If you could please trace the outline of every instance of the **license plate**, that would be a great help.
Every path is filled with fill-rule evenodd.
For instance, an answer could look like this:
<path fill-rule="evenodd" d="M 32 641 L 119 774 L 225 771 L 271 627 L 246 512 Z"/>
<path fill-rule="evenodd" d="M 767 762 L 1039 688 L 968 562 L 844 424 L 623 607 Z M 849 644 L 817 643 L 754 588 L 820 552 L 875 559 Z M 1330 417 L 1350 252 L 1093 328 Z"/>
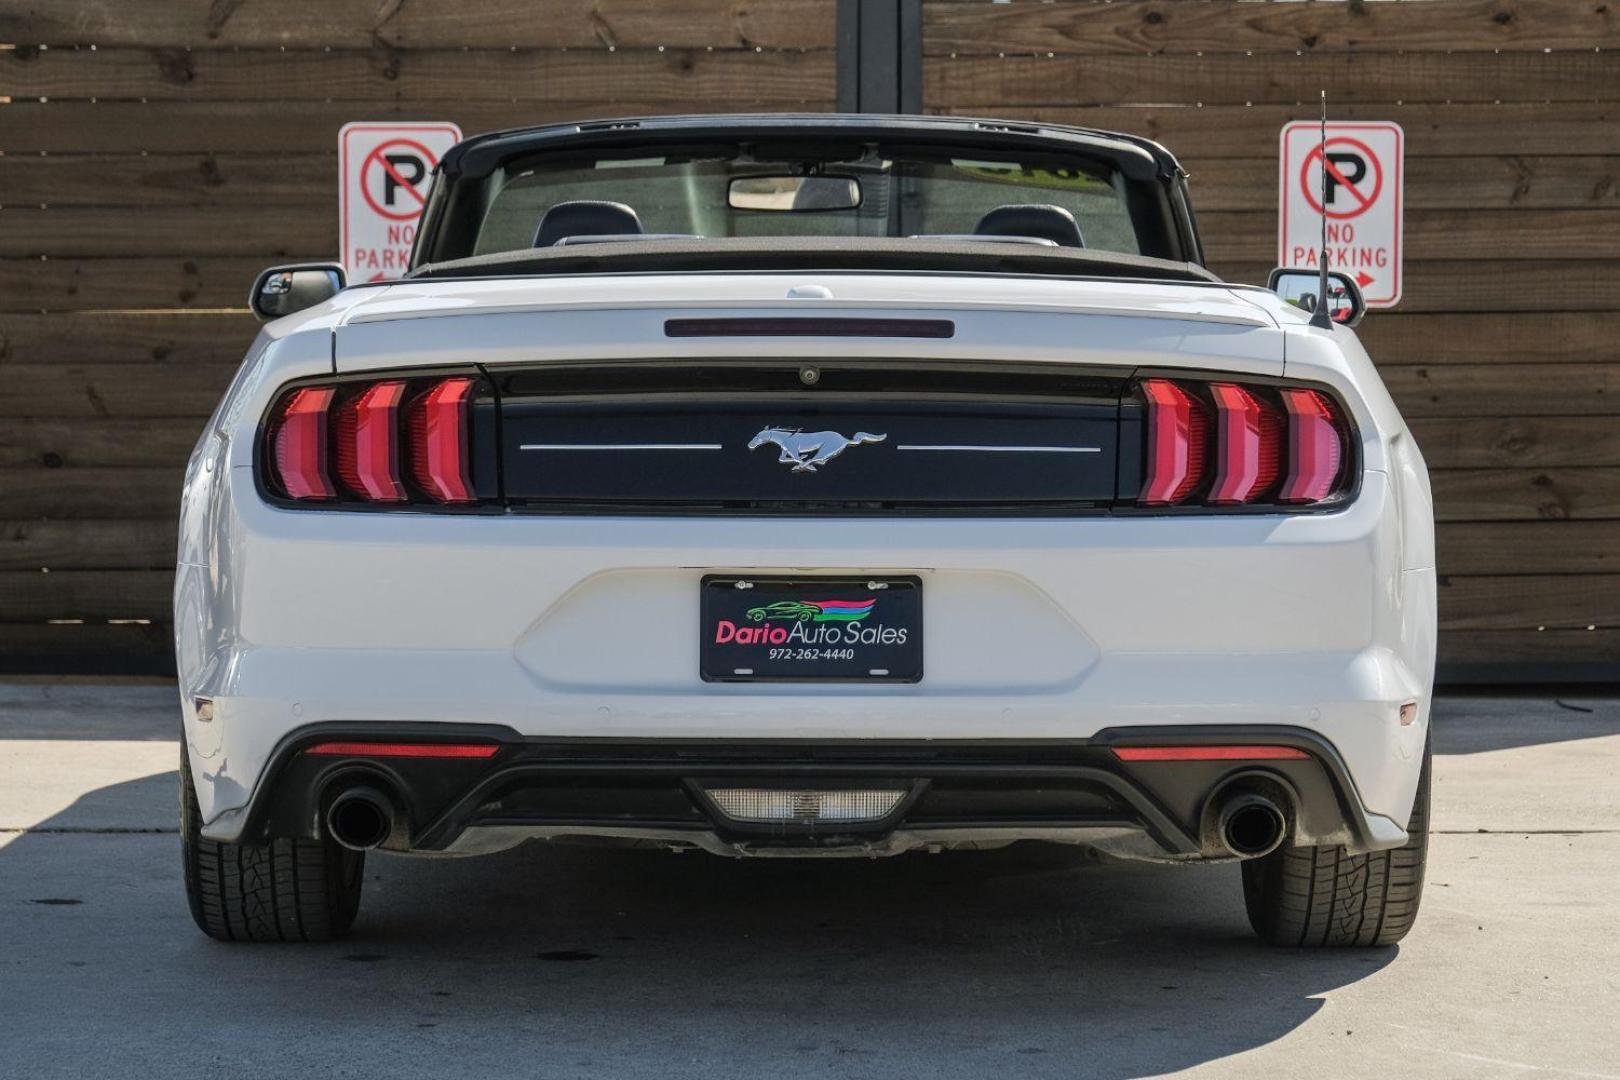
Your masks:
<path fill-rule="evenodd" d="M 845 578 L 758 578 L 708 575 L 701 580 L 701 676 L 707 681 L 779 681 L 918 682 L 922 675 L 921 581 L 917 577 Z"/>

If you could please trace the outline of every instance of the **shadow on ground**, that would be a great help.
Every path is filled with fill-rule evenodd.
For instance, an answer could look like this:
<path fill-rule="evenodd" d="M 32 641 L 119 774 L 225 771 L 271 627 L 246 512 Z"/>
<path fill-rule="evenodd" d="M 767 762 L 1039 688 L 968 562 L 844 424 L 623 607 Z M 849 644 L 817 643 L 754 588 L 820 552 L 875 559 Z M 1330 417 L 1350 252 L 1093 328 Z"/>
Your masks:
<path fill-rule="evenodd" d="M 207 941 L 191 925 L 180 886 L 177 835 L 54 830 L 49 820 L 0 849 L 0 1011 L 11 1029 L 6 1060 L 31 1077 L 115 1072 L 165 1076 L 322 1074 L 345 1062 L 379 1075 L 757 1076 L 770 1071 L 795 1076 L 1136 1076 L 1170 1071 L 1266 1045 L 1314 1017 L 1324 995 L 1390 964 L 1397 950 L 1313 953 L 1265 949 L 1249 935 L 1234 867 L 1157 867 L 1092 862 L 1066 849 L 1032 847 L 969 855 L 911 855 L 886 860 L 732 861 L 706 855 L 534 846 L 475 860 L 371 858 L 361 918 L 349 940 L 324 946 L 230 946 Z M 143 820 L 172 823 L 176 779 L 171 772 L 87 794 L 100 805 L 140 803 Z M 84 821 L 72 808 L 55 820 Z"/>
<path fill-rule="evenodd" d="M 1435 753 L 1451 755 L 1480 753 L 1620 734 L 1620 699 L 1611 697 L 1528 698 L 1503 695 L 1459 698 L 1440 696 L 1433 707 Z"/>

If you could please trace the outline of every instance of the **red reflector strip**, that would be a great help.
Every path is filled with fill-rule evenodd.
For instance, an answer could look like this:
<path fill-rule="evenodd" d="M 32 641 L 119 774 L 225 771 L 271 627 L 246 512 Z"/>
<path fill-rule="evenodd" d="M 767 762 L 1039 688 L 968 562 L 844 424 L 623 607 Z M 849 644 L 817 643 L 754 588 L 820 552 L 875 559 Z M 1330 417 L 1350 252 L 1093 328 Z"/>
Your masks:
<path fill-rule="evenodd" d="M 1147 379 L 1140 384 L 1147 403 L 1148 437 L 1147 478 L 1138 501 L 1146 505 L 1169 505 L 1184 499 L 1199 483 L 1203 475 L 1208 421 L 1205 406 L 1172 381 L 1160 379 Z"/>
<path fill-rule="evenodd" d="M 429 496 L 442 503 L 474 502 L 468 464 L 468 416 L 473 380 L 469 378 L 449 378 L 437 384 L 414 400 L 408 408 L 408 425 L 410 430 L 413 478 Z"/>
<path fill-rule="evenodd" d="M 1333 407 L 1321 393 L 1305 389 L 1283 389 L 1280 394 L 1288 419 L 1289 472 L 1277 500 L 1286 503 L 1307 503 L 1319 501 L 1331 494 L 1339 479 L 1344 453 Z"/>
<path fill-rule="evenodd" d="M 399 475 L 397 416 L 406 385 L 401 380 L 377 383 L 339 407 L 337 414 L 338 445 L 336 454 L 338 475 L 350 489 L 372 501 L 403 502 L 407 496 Z"/>
<path fill-rule="evenodd" d="M 295 499 L 322 499 L 334 497 L 336 493 L 327 475 L 328 411 L 336 391 L 330 387 L 305 387 L 294 392 L 286 400 L 272 435 L 272 449 L 277 475 L 288 496 Z"/>
<path fill-rule="evenodd" d="M 1296 748 L 1274 745 L 1211 745 L 1207 746 L 1154 746 L 1113 748 L 1113 752 L 1120 760 L 1134 762 L 1240 760 L 1288 760 L 1307 759 L 1309 754 Z"/>
<path fill-rule="evenodd" d="M 312 744 L 302 752 L 307 755 L 316 756 L 483 759 L 494 756 L 501 748 L 496 744 L 402 743 L 351 741 L 329 741 Z"/>
<path fill-rule="evenodd" d="M 1209 388 L 1217 408 L 1217 435 L 1216 478 L 1207 501 L 1212 504 L 1240 504 L 1252 500 L 1271 487 L 1279 471 L 1280 443 L 1280 419 L 1275 409 L 1234 383 L 1212 383 Z"/>

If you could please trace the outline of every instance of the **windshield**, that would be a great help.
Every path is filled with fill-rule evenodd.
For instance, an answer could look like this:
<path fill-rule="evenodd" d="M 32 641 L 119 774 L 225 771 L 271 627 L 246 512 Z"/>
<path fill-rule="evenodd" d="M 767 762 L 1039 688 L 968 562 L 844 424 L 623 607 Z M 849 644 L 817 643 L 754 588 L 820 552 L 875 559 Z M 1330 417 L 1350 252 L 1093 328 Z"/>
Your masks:
<path fill-rule="evenodd" d="M 820 154 L 743 144 L 734 147 L 668 150 L 655 156 L 536 157 L 509 163 L 484 180 L 480 210 L 460 220 L 477 228 L 451 247 L 456 255 L 481 255 L 631 233 L 705 237 L 818 237 L 1007 236 L 1021 243 L 1093 249 L 1130 254 L 1156 254 L 1158 220 L 1145 225 L 1133 217 L 1130 182 L 1110 164 L 1074 156 L 973 154 L 964 156 L 868 144 Z M 601 206 L 603 202 L 621 204 L 634 214 Z M 555 210 L 545 231 L 540 223 Z"/>

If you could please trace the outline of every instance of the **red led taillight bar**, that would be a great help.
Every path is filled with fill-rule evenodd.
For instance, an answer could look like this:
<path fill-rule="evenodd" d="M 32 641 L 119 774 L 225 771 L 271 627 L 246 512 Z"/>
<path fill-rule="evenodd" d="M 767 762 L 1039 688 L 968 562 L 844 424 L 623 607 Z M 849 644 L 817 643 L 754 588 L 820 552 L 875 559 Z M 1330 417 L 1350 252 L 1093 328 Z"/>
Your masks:
<path fill-rule="evenodd" d="M 1209 388 L 1216 405 L 1217 419 L 1216 474 L 1207 502 L 1216 505 L 1242 504 L 1270 489 L 1278 474 L 1280 458 L 1281 422 L 1276 408 L 1238 385 L 1227 383 L 1213 383 Z"/>
<path fill-rule="evenodd" d="M 1305 389 L 1283 389 L 1280 394 L 1288 417 L 1289 473 L 1277 500 L 1286 503 L 1308 503 L 1320 501 L 1332 492 L 1338 478 L 1343 457 L 1343 444 L 1334 407 L 1322 393 Z"/>
<path fill-rule="evenodd" d="M 1293 747 L 1266 744 L 1260 745 L 1146 746 L 1112 748 L 1118 760 L 1130 762 L 1261 760 L 1303 760 L 1309 757 L 1308 753 Z"/>
<path fill-rule="evenodd" d="M 352 492 L 370 500 L 381 502 L 404 502 L 407 497 L 400 475 L 398 444 L 398 410 L 406 388 L 402 380 L 376 383 L 343 404 L 337 411 L 337 473 Z"/>
<path fill-rule="evenodd" d="M 1189 379 L 1147 378 L 1138 383 L 1146 418 L 1145 476 L 1137 501 L 1142 507 L 1282 505 L 1307 506 L 1327 501 L 1344 489 L 1351 433 L 1340 409 L 1325 392 L 1301 387 L 1250 385 L 1224 381 L 1205 383 Z"/>
<path fill-rule="evenodd" d="M 330 503 L 471 505 L 480 501 L 473 480 L 473 402 L 478 381 L 471 377 L 457 376 L 407 380 L 402 378 L 303 386 L 285 392 L 272 409 L 265 431 L 264 471 L 270 493 L 298 502 Z"/>
<path fill-rule="evenodd" d="M 304 748 L 303 753 L 312 756 L 438 759 L 486 759 L 494 756 L 501 749 L 497 744 L 409 743 L 366 741 L 334 741 L 316 742 Z"/>
<path fill-rule="evenodd" d="M 275 469 L 289 498 L 314 500 L 334 498 L 336 493 L 327 474 L 328 439 L 328 413 L 336 390 L 330 387 L 304 387 L 288 395 L 272 424 L 269 435 Z"/>
<path fill-rule="evenodd" d="M 1169 379 L 1149 379 L 1142 382 L 1141 389 L 1147 400 L 1149 421 L 1147 475 L 1140 501 L 1148 505 L 1170 505 L 1185 499 L 1197 485 L 1202 477 L 1206 455 L 1208 415 L 1205 405 Z"/>
<path fill-rule="evenodd" d="M 416 481 L 432 498 L 441 503 L 463 503 L 473 501 L 468 454 L 468 409 L 473 383 L 470 378 L 452 378 L 444 380 L 416 398 L 408 409 L 408 425 L 411 437 L 413 473 Z"/>

